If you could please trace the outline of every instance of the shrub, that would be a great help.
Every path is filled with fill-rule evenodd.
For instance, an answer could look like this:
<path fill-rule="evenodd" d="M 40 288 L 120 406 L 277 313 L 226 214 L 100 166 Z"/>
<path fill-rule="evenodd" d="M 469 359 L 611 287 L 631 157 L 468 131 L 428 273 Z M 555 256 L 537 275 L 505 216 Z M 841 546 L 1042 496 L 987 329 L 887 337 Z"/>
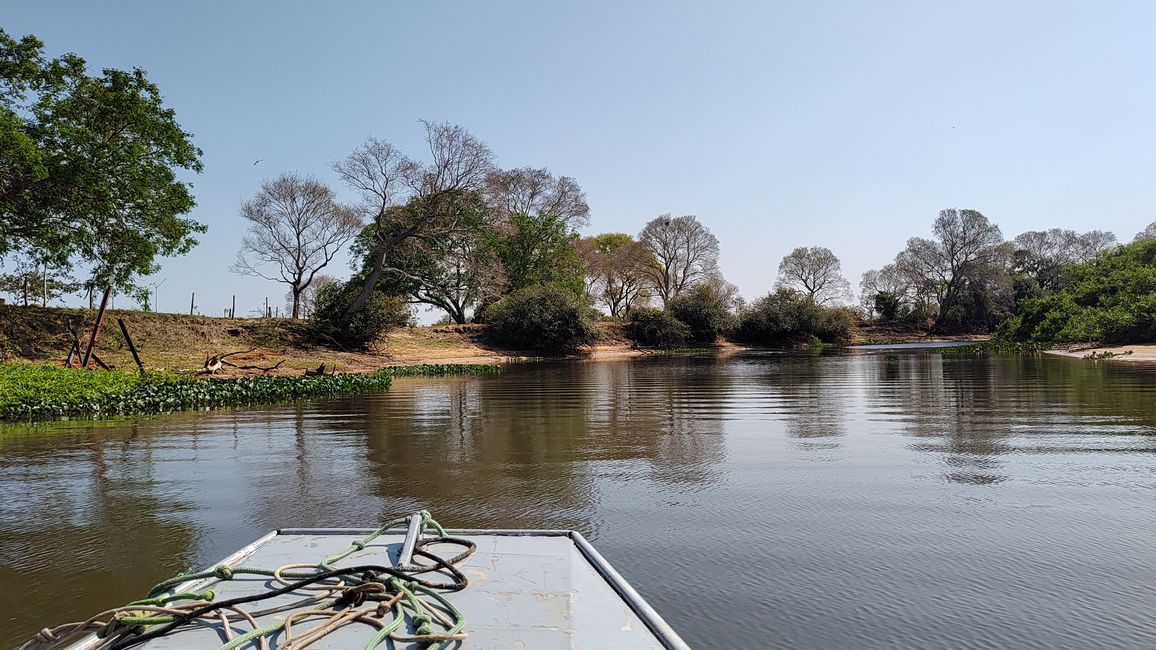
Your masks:
<path fill-rule="evenodd" d="M 318 290 L 313 318 L 315 323 L 322 332 L 344 344 L 359 348 L 369 348 L 391 329 L 412 325 L 412 316 L 405 300 L 398 296 L 390 296 L 378 291 L 373 291 L 360 310 L 354 314 L 349 323 L 343 328 L 339 326 L 339 321 L 345 310 L 360 290 L 360 283 L 353 280 L 345 283 L 332 283 Z"/>
<path fill-rule="evenodd" d="M 590 319 L 588 309 L 571 292 L 553 285 L 540 285 L 525 288 L 506 297 L 486 310 L 485 317 L 488 324 L 486 335 L 493 343 L 519 349 L 532 350 L 548 354 L 573 353 L 581 346 L 593 342 L 597 336 L 597 331 Z"/>
<path fill-rule="evenodd" d="M 626 330 L 627 336 L 639 345 L 655 347 L 675 347 L 684 345 L 690 340 L 692 335 L 691 330 L 687 325 L 675 317 L 670 312 L 653 308 L 637 308 L 630 312 L 629 319 Z"/>
<path fill-rule="evenodd" d="M 701 343 L 712 343 L 731 328 L 733 319 L 727 299 L 708 285 L 700 284 L 669 302 L 667 309 L 671 315 L 688 327 L 692 340 Z"/>
<path fill-rule="evenodd" d="M 825 344 L 842 344 L 850 341 L 854 328 L 854 314 L 848 308 L 829 308 L 819 305 L 801 293 L 788 289 L 781 289 L 758 300 L 740 313 L 735 339 L 753 344 L 788 347 L 812 343 L 816 340 Z"/>

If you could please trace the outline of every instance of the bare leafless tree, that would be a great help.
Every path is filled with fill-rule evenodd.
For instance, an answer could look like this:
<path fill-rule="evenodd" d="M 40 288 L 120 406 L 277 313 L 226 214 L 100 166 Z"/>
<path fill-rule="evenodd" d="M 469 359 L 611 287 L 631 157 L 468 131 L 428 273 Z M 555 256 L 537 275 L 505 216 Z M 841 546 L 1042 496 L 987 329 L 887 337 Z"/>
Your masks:
<path fill-rule="evenodd" d="M 824 247 L 798 247 L 783 258 L 778 268 L 777 287 L 794 289 L 802 292 L 818 305 L 834 301 L 844 300 L 850 296 L 850 284 L 842 275 L 840 261 L 831 250 Z"/>
<path fill-rule="evenodd" d="M 338 325 L 344 328 L 364 304 L 382 277 L 389 248 L 424 231 L 433 222 L 451 222 L 457 203 L 465 192 L 480 190 L 493 166 L 493 155 L 487 145 L 472 135 L 463 126 L 440 122 L 423 121 L 430 160 L 424 165 L 410 159 L 389 143 L 372 137 L 345 159 L 334 164 L 334 169 L 346 184 L 361 194 L 363 209 L 367 212 L 372 249 L 371 263 L 360 291 L 342 315 Z M 408 202 L 413 202 L 414 210 L 393 209 Z"/>
<path fill-rule="evenodd" d="M 326 267 L 343 245 L 357 234 L 362 226 L 356 210 L 337 202 L 333 191 L 319 180 L 287 172 L 275 179 L 264 181 L 256 196 L 242 205 L 241 215 L 250 225 L 231 271 L 288 284 L 291 297 L 293 319 L 300 316 L 301 295 L 311 285 L 319 271 Z"/>
<path fill-rule="evenodd" d="M 638 241 L 653 256 L 653 263 L 647 269 L 648 281 L 664 306 L 686 289 L 706 280 L 717 271 L 719 244 L 716 237 L 692 215 L 672 218 L 668 212 L 647 223 L 639 234 Z"/>
<path fill-rule="evenodd" d="M 589 208 L 583 191 L 575 179 L 567 176 L 556 177 L 547 169 L 526 168 L 492 171 L 487 177 L 485 194 L 488 202 L 501 220 L 508 221 L 514 215 L 547 215 L 562 220 L 568 229 L 574 230 L 588 224 Z"/>
<path fill-rule="evenodd" d="M 878 311 L 879 303 L 876 299 L 882 295 L 891 297 L 895 301 L 897 308 L 901 305 L 908 308 L 916 304 L 921 297 L 909 277 L 893 264 L 888 264 L 879 269 L 873 269 L 866 272 L 862 275 L 860 283 L 860 305 L 864 312 L 869 315 L 874 314 L 880 316 L 885 315 Z"/>
<path fill-rule="evenodd" d="M 1136 234 L 1134 241 L 1156 240 L 1156 221 L 1154 221 L 1143 230 Z"/>
<path fill-rule="evenodd" d="M 912 238 L 908 240 L 906 249 L 896 257 L 896 266 L 911 279 L 914 285 L 934 291 L 938 304 L 937 325 L 957 301 L 970 273 L 981 265 L 992 264 L 1005 252 L 1000 247 L 1003 241 L 1000 229 L 977 210 L 948 209 L 940 211 L 933 228 L 936 239 Z"/>
<path fill-rule="evenodd" d="M 1085 233 L 1078 233 L 1072 230 L 1055 228 L 1045 231 L 1031 231 L 1020 234 L 1014 240 L 1014 264 L 1016 272 L 1034 279 L 1041 289 L 1056 289 L 1061 281 L 1063 269 L 1066 265 L 1088 262 L 1116 245 L 1116 236 L 1109 232 L 1096 230 Z"/>

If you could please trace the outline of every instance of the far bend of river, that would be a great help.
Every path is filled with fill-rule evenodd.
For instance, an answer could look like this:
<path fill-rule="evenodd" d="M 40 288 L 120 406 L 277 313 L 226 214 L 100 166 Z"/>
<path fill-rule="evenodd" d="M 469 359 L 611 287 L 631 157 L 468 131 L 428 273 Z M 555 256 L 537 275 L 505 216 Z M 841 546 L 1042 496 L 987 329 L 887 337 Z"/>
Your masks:
<path fill-rule="evenodd" d="M 6 648 L 45 625 L 71 621 L 141 596 L 152 584 L 190 566 L 205 566 L 277 527 L 371 527 L 394 515 L 428 507 L 441 522 L 456 527 L 574 528 L 584 533 L 682 635 L 695 647 L 1154 648 L 1156 639 L 1156 369 L 1049 357 L 958 358 L 920 352 L 887 364 L 885 355 L 807 356 L 765 355 L 526 365 L 498 377 L 399 380 L 385 393 L 348 399 L 101 422 L 0 427 L 0 645 Z"/>

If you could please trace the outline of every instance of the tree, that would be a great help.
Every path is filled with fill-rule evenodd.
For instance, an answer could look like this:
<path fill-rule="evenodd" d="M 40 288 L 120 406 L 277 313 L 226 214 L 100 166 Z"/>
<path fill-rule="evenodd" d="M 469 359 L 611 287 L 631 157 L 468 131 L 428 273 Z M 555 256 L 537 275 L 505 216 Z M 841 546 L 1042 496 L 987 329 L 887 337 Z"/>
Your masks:
<path fill-rule="evenodd" d="M 510 170 L 495 170 L 487 176 L 485 193 L 488 203 L 496 215 L 499 233 L 497 250 L 503 267 L 507 293 L 542 284 L 554 284 L 580 297 L 583 291 L 584 264 L 576 248 L 578 228 L 588 223 L 589 207 L 580 186 L 572 177 L 556 177 L 547 169 L 522 168 Z"/>
<path fill-rule="evenodd" d="M 796 289 L 818 304 L 844 299 L 850 295 L 850 283 L 842 276 L 840 262 L 833 252 L 824 247 L 799 247 L 784 257 L 779 266 L 776 287 Z"/>
<path fill-rule="evenodd" d="M 645 303 L 648 296 L 646 289 L 646 269 L 653 261 L 648 252 L 629 235 L 621 233 L 607 233 L 591 237 L 584 238 L 578 242 L 578 250 L 587 268 L 588 292 L 594 300 L 606 306 L 613 318 L 621 318 L 630 310 Z"/>
<path fill-rule="evenodd" d="M 893 320 L 909 313 L 915 302 L 914 289 L 908 277 L 897 268 L 895 264 L 889 264 L 877 270 L 870 270 L 864 273 L 860 282 L 860 305 L 868 315 L 875 314 L 883 320 Z"/>
<path fill-rule="evenodd" d="M 1041 291 L 1050 291 L 1056 289 L 1061 281 L 1063 268 L 1069 265 L 1088 262 L 1116 245 L 1116 236 L 1109 232 L 1095 230 L 1080 234 L 1072 230 L 1055 228 L 1045 231 L 1031 231 L 1020 234 L 1015 238 L 1014 267 L 1016 273 L 1033 281 Z"/>
<path fill-rule="evenodd" d="M 82 285 L 69 276 L 68 269 L 53 264 L 46 257 L 39 260 L 29 258 L 19 258 L 11 272 L 0 274 L 0 292 L 10 294 L 24 306 L 38 303 L 45 308 L 51 301 L 65 294 L 77 291 Z"/>
<path fill-rule="evenodd" d="M 189 183 L 177 179 L 177 171 L 201 171 L 201 153 L 176 121 L 174 111 L 164 105 L 160 92 L 141 69 L 126 71 L 105 68 L 99 76 L 88 76 L 85 61 L 72 53 L 52 60 L 43 56 L 43 43 L 31 35 L 17 41 L 0 29 L 0 255 L 15 249 L 48 257 L 54 265 L 67 266 L 78 262 L 91 267 L 93 286 L 140 292 L 135 278 L 157 271 L 157 257 L 182 254 L 196 244 L 193 234 L 206 230 L 200 223 L 181 217 L 195 206 Z"/>
<path fill-rule="evenodd" d="M 425 230 L 391 247 L 385 259 L 382 288 L 388 293 L 408 295 L 411 302 L 431 305 L 445 311 L 453 322 L 461 324 L 467 321 L 470 311 L 482 303 L 496 301 L 504 284 L 503 274 L 494 242 L 496 234 L 493 215 L 478 192 L 467 192 L 455 204 L 455 209 L 442 215 Z M 398 210 L 415 210 L 419 207 L 412 203 Z M 359 245 L 363 258 L 367 246 Z M 368 237 L 368 232 L 362 236 L 362 242 Z"/>
<path fill-rule="evenodd" d="M 435 238 L 438 232 L 426 230 L 431 224 L 453 214 L 463 194 L 480 189 L 492 167 L 493 154 L 487 146 L 459 125 L 439 122 L 422 121 L 431 162 L 423 165 L 411 160 L 386 141 L 370 138 L 343 160 L 334 164 L 334 170 L 345 183 L 361 195 L 363 210 L 368 214 L 370 263 L 363 275 L 361 288 L 338 320 L 338 329 L 344 329 L 374 291 L 384 273 L 391 247 L 421 232 Z M 393 209 L 413 201 L 413 210 Z"/>
<path fill-rule="evenodd" d="M 717 269 L 719 246 L 718 239 L 691 214 L 673 219 L 668 212 L 647 223 L 639 235 L 638 241 L 654 259 L 647 269 L 649 283 L 661 300 L 663 306 L 686 289 L 708 279 Z"/>
<path fill-rule="evenodd" d="M 501 220 L 508 220 L 516 215 L 549 215 L 563 222 L 567 229 L 574 230 L 588 224 L 589 207 L 585 199 L 585 195 L 575 179 L 566 176 L 556 177 L 547 169 L 526 168 L 491 171 L 486 178 L 486 199 Z"/>
<path fill-rule="evenodd" d="M 1086 263 L 1074 265 L 1068 269 L 1068 282 L 1056 292 L 1025 300 L 1020 306 L 1019 312 L 1001 325 L 997 335 L 1003 339 L 1044 343 L 1100 342 L 1107 343 L 1150 342 L 1156 340 L 1156 240 L 1140 240 L 1114 249 Z"/>
<path fill-rule="evenodd" d="M 553 285 L 568 291 L 576 297 L 582 297 L 584 293 L 585 267 L 576 247 L 578 236 L 567 224 L 566 220 L 547 212 L 533 214 L 515 213 L 499 229 L 496 246 L 508 292 L 513 292 L 537 285 Z"/>
<path fill-rule="evenodd" d="M 938 311 L 932 330 L 939 328 L 946 315 L 956 304 L 967 282 L 968 274 L 998 256 L 997 246 L 1002 243 L 1002 235 L 997 225 L 991 224 L 983 214 L 975 210 L 946 209 L 941 211 L 934 223 L 933 231 L 936 238 L 932 240 L 916 237 L 908 240 L 906 249 L 897 256 L 895 264 L 918 287 L 934 292 L 938 305 Z"/>
<path fill-rule="evenodd" d="M 318 297 L 331 286 L 342 284 L 337 279 L 329 275 L 317 274 L 307 288 L 298 295 L 300 318 L 312 318 L 317 308 Z M 292 313 L 293 293 L 290 289 L 285 295 L 287 313 Z"/>
<path fill-rule="evenodd" d="M 292 319 L 300 318 L 301 295 L 344 245 L 358 233 L 362 225 L 356 211 L 337 202 L 333 190 L 316 179 L 286 172 L 276 179 L 264 181 L 256 196 L 242 205 L 241 216 L 249 222 L 248 233 L 243 239 L 241 249 L 231 270 L 237 273 L 259 277 L 289 285 L 292 305 Z"/>
<path fill-rule="evenodd" d="M 1143 230 L 1136 234 L 1134 241 L 1152 240 L 1156 239 L 1156 221 L 1154 221 Z"/>

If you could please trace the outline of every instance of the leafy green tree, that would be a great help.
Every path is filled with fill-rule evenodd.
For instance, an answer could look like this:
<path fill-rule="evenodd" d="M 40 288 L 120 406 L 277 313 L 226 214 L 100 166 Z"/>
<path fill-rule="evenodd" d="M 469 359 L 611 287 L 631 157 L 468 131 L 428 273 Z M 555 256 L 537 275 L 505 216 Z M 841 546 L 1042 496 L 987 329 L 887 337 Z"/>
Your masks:
<path fill-rule="evenodd" d="M 578 297 L 585 294 L 585 266 L 576 246 L 578 238 L 565 219 L 550 213 L 533 214 L 517 213 L 509 216 L 505 229 L 498 237 L 496 248 L 504 274 L 508 291 L 513 292 L 539 285 L 552 285 L 563 289 Z"/>
<path fill-rule="evenodd" d="M 1156 240 L 1140 240 L 1105 253 L 1088 263 L 1073 265 L 1066 270 L 1066 285 L 1057 292 L 1023 301 L 1017 314 L 1008 319 L 999 330 L 999 336 L 1008 340 L 1047 343 L 1062 343 L 1095 341 L 1112 343 L 1156 341 Z"/>
<path fill-rule="evenodd" d="M 459 196 L 452 208 L 443 212 L 424 230 L 388 249 L 382 265 L 383 273 L 379 288 L 389 293 L 408 296 L 411 302 L 430 305 L 443 310 L 454 323 L 466 323 L 471 312 L 481 303 L 497 301 L 505 284 L 495 244 L 498 236 L 494 215 L 478 192 L 466 192 Z M 355 255 L 363 259 L 362 266 L 368 268 L 372 262 L 369 258 L 371 232 L 368 228 L 354 246 Z M 420 209 L 415 200 L 396 210 L 415 211 Z M 399 216 L 398 221 L 412 221 L 417 215 Z"/>
<path fill-rule="evenodd" d="M 667 306 L 667 310 L 677 319 L 687 325 L 694 341 L 701 343 L 714 343 L 717 337 L 728 331 L 732 326 L 733 316 L 731 312 L 731 302 L 726 295 L 716 290 L 712 285 L 703 283 L 695 286 L 672 299 Z"/>
<path fill-rule="evenodd" d="M 587 292 L 594 301 L 606 306 L 613 318 L 621 318 L 631 309 L 646 303 L 650 299 L 647 287 L 647 270 L 654 262 L 647 251 L 628 234 L 620 233 L 606 233 L 581 239 L 578 243 L 577 249 L 585 264 L 587 271 Z"/>
<path fill-rule="evenodd" d="M 460 126 L 447 123 L 423 121 L 430 160 L 424 165 L 410 159 L 389 143 L 376 138 L 370 138 L 345 158 L 333 165 L 334 170 L 348 186 L 360 194 L 369 225 L 366 249 L 372 251 L 361 277 L 361 288 L 348 304 L 338 321 L 338 329 L 345 329 L 374 291 L 378 291 L 392 248 L 421 233 L 433 238 L 440 234 L 432 228 L 456 213 L 463 195 L 481 188 L 492 168 L 493 153 L 488 146 Z M 398 209 L 408 204 L 413 210 Z"/>
<path fill-rule="evenodd" d="M 589 209 L 582 189 L 573 178 L 565 176 L 556 177 L 548 169 L 526 168 L 492 171 L 487 177 L 485 190 L 487 202 L 498 218 L 498 234 L 496 248 L 504 273 L 507 292 L 513 292 L 543 284 L 558 286 L 581 298 L 584 294 L 584 263 L 577 250 L 577 229 L 588 222 Z"/>
<path fill-rule="evenodd" d="M 140 68 L 129 71 L 109 69 L 90 77 L 83 59 L 72 53 L 50 60 L 43 55 L 43 43 L 31 35 L 17 41 L 0 29 L 0 254 L 14 250 L 33 251 L 59 265 L 80 262 L 91 268 L 91 285 L 140 292 L 134 280 L 157 270 L 157 257 L 184 254 L 196 243 L 193 234 L 206 230 L 201 224 L 183 217 L 195 206 L 190 184 L 178 179 L 178 171 L 201 171 L 201 152 L 176 122 L 174 110 L 165 106 L 159 90 Z"/>

